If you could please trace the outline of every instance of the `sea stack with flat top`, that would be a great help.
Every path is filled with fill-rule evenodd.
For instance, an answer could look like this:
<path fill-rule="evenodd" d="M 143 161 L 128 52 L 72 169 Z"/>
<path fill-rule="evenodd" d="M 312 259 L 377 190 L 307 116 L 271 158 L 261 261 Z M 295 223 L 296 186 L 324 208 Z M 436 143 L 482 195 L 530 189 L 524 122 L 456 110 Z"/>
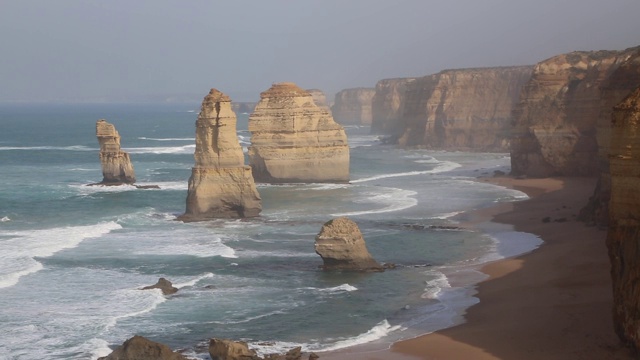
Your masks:
<path fill-rule="evenodd" d="M 229 97 L 216 89 L 212 89 L 204 99 L 196 123 L 196 147 L 194 155 L 195 162 L 189 182 L 185 213 L 178 218 L 183 221 L 199 221 L 220 218 L 245 218 L 258 216 L 261 210 L 261 199 L 257 191 L 252 174 L 251 167 L 244 164 L 244 155 L 236 133 L 236 116 L 231 107 L 231 101 Z"/>
<path fill-rule="evenodd" d="M 112 185 L 133 184 L 136 180 L 133 167 L 128 153 L 121 150 L 120 143 L 120 135 L 113 124 L 109 123 L 104 119 L 99 119 L 96 124 L 96 134 L 100 147 L 100 158 L 103 176 L 103 180 L 97 185 Z"/>
<path fill-rule="evenodd" d="M 329 270 L 366 271 L 383 271 L 384 267 L 373 259 L 368 250 L 360 230 L 356 223 L 346 217 L 340 217 L 329 221 L 324 224 L 315 239 L 315 251 L 324 261 L 323 270 Z"/>
<path fill-rule="evenodd" d="M 249 130 L 252 134 L 251 145 L 248 150 L 249 160 L 256 181 L 268 183 L 345 183 L 349 181 L 349 148 L 344 128 L 335 122 L 328 109 L 316 105 L 311 94 L 291 82 L 275 83 L 270 89 L 259 94 L 262 98 L 249 118 Z"/>

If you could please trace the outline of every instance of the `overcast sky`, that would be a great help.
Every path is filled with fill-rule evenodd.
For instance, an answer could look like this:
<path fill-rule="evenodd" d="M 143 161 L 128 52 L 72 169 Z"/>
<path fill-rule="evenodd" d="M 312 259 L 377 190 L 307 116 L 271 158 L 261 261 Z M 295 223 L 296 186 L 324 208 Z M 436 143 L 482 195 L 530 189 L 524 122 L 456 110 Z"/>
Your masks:
<path fill-rule="evenodd" d="M 331 95 L 344 88 L 373 87 L 378 80 L 385 78 L 421 76 L 452 68 L 533 64 L 557 54 L 578 50 L 617 50 L 640 45 L 640 0 L 544 0 L 532 1 L 510 0 L 316 0 L 258 0 L 252 1 L 168 0 L 0 0 L 0 102 L 27 101 L 47 101 L 70 102 L 94 101 L 191 100 L 198 103 L 211 87 L 216 87 L 236 101 L 255 101 L 273 82 L 292 81 L 304 88 L 318 88 Z"/>

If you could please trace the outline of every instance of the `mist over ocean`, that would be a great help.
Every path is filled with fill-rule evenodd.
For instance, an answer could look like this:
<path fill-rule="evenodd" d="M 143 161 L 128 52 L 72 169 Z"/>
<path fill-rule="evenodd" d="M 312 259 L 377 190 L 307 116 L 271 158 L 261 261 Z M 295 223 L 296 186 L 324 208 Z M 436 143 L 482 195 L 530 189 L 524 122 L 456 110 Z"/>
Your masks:
<path fill-rule="evenodd" d="M 51 105 L 43 106 L 0 106 L 0 334 L 0 359 L 95 359 L 137 333 L 198 358 L 209 359 L 205 345 L 211 337 L 245 340 L 264 353 L 276 352 L 300 345 L 306 351 L 332 350 L 363 343 L 385 346 L 390 342 L 439 329 L 460 321 L 459 312 L 475 302 L 473 284 L 483 277 L 476 270 L 478 264 L 530 250 L 539 244 L 539 239 L 497 224 L 487 224 L 478 230 L 459 227 L 466 211 L 527 197 L 522 193 L 473 180 L 480 175 L 489 176 L 496 170 L 509 171 L 509 155 L 398 149 L 381 143 L 364 127 L 346 127 L 351 149 L 351 184 L 325 184 L 258 185 L 263 207 L 262 217 L 246 220 L 223 220 L 185 224 L 174 219 L 185 210 L 187 183 L 194 162 L 196 106 L 172 105 Z M 323 262 L 314 251 L 314 238 L 324 222 L 338 216 L 348 216 L 360 226 L 371 255 L 380 262 L 395 263 L 399 268 L 381 273 L 324 273 L 318 268 Z M 85 186 L 102 180 L 94 122 L 105 117 L 120 132 L 122 149 L 130 153 L 139 185 L 160 185 L 160 189 L 139 190 L 131 186 L 111 187 Z M 168 278 L 180 291 L 165 298 L 159 290 L 143 291 L 137 289 L 155 283 L 159 277 Z M 245 150 L 248 145 L 247 114 L 238 114 L 238 134 Z"/>

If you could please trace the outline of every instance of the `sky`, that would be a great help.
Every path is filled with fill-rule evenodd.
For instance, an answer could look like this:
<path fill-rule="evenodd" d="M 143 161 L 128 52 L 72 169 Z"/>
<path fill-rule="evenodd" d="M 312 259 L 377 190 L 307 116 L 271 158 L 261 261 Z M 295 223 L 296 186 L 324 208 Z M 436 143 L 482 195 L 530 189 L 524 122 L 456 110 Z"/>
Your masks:
<path fill-rule="evenodd" d="M 71 0 L 0 0 L 0 103 L 25 102 L 198 102 L 214 87 L 229 95 L 233 101 L 258 101 L 260 92 L 277 82 L 291 81 L 306 89 L 322 89 L 331 100 L 335 93 L 345 88 L 374 87 L 378 79 L 422 76 L 453 68 L 529 65 L 558 54 L 579 50 L 619 50 L 640 45 L 640 0 L 439 0 L 226 0 L 111 0 L 105 1 Z"/>

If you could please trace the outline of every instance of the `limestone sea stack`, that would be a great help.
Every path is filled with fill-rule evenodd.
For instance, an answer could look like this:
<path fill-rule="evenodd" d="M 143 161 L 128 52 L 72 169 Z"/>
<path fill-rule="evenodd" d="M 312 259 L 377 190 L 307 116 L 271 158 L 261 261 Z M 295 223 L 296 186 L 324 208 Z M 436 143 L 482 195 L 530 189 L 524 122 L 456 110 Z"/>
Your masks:
<path fill-rule="evenodd" d="M 236 133 L 236 115 L 231 109 L 231 102 L 229 97 L 216 89 L 211 89 L 210 93 L 204 98 L 196 123 L 196 147 L 194 155 L 195 162 L 189 182 L 186 204 L 186 211 L 179 219 L 185 221 L 198 221 L 219 218 L 242 218 L 258 216 L 261 210 L 261 200 L 254 183 L 251 168 L 244 164 L 244 155 Z"/>
<path fill-rule="evenodd" d="M 249 130 L 252 134 L 248 152 L 250 164 L 256 181 L 270 183 L 297 183 L 330 182 L 344 183 L 349 181 L 349 150 L 346 133 L 342 127 L 335 122 L 328 110 L 317 106 L 308 92 L 291 83 L 275 83 L 270 89 L 261 93 L 261 99 L 249 119 Z"/>
<path fill-rule="evenodd" d="M 100 151 L 99 155 L 103 174 L 103 181 L 98 185 L 112 185 L 133 184 L 136 180 L 133 167 L 128 153 L 121 150 L 120 143 L 120 136 L 114 125 L 108 122 L 104 119 L 99 119 L 96 124 L 96 134 L 100 147 Z"/>
<path fill-rule="evenodd" d="M 372 100 L 376 92 L 375 88 L 353 88 L 342 90 L 336 94 L 334 104 L 332 107 L 332 114 L 334 118 L 339 124 L 371 125 L 372 119 Z"/>
<path fill-rule="evenodd" d="M 621 339 L 636 350 L 640 350 L 640 256 L 640 186 L 640 88 L 638 88 L 613 109 L 610 151 L 611 198 L 609 205 L 609 230 L 607 236 L 607 244 L 611 264 L 614 304 L 613 308 L 614 328 Z"/>
<path fill-rule="evenodd" d="M 344 217 L 339 217 L 325 223 L 315 239 L 315 252 L 322 257 L 324 264 L 322 269 L 329 270 L 373 271 L 382 271 L 384 268 L 373 259 L 366 247 L 365 241 L 357 224 L 348 218 Z"/>

